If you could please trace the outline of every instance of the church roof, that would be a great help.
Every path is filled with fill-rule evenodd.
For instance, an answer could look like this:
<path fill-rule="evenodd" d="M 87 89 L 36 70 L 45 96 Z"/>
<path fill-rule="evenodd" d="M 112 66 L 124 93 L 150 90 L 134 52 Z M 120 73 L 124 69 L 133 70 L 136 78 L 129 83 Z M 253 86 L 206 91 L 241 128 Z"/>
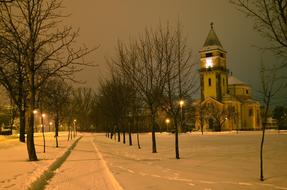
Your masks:
<path fill-rule="evenodd" d="M 218 48 L 223 49 L 222 45 L 219 40 L 214 30 L 213 23 L 211 23 L 211 28 L 209 32 L 206 40 L 203 46 L 203 49 L 213 49 Z"/>
<path fill-rule="evenodd" d="M 247 85 L 247 84 L 241 81 L 235 77 L 231 75 L 229 75 L 228 78 L 228 84 L 231 85 L 237 85 L 235 84 L 243 85 Z"/>

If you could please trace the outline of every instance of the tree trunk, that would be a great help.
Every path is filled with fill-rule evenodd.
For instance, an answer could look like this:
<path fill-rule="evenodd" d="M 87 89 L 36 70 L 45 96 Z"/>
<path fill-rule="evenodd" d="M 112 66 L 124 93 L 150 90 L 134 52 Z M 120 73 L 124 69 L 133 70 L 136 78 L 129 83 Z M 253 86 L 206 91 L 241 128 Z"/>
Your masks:
<path fill-rule="evenodd" d="M 152 110 L 151 112 L 152 116 L 151 114 L 152 120 L 152 153 L 157 153 L 156 140 L 155 131 L 156 133 L 156 126 L 155 115 L 155 111 L 154 113 L 153 109 L 150 110 Z"/>
<path fill-rule="evenodd" d="M 69 132 L 70 136 L 71 141 L 73 138 L 73 128 L 70 124 L 70 134 Z"/>
<path fill-rule="evenodd" d="M 28 95 L 28 103 L 27 107 L 28 107 L 26 115 L 27 117 L 26 121 L 27 131 L 27 147 L 29 159 L 31 161 L 35 161 L 39 160 L 37 158 L 34 141 L 34 116 L 33 112 L 35 105 L 35 89 L 31 89 L 31 90 Z"/>
<path fill-rule="evenodd" d="M 70 139 L 70 125 L 68 125 L 68 142 Z"/>
<path fill-rule="evenodd" d="M 263 148 L 265 136 L 265 122 L 262 127 L 263 127 L 262 130 L 262 136 L 260 148 L 260 180 L 263 181 L 264 181 L 263 168 Z"/>
<path fill-rule="evenodd" d="M 129 129 L 129 145 L 132 146 L 132 139 L 131 128 L 131 124 L 130 122 Z"/>
<path fill-rule="evenodd" d="M 118 142 L 120 142 L 120 130 L 118 125 L 117 126 L 118 139 Z"/>
<path fill-rule="evenodd" d="M 20 109 L 19 112 L 20 123 L 20 127 L 19 132 L 20 132 L 19 139 L 20 142 L 25 142 L 25 111 L 26 113 L 25 109 Z"/>
<path fill-rule="evenodd" d="M 260 148 L 260 180 L 263 181 L 264 181 L 263 166 L 263 150 L 265 135 L 265 131 L 267 120 L 268 113 L 269 109 L 270 99 L 271 98 L 270 93 L 269 93 L 267 97 L 267 101 L 266 106 L 264 113 L 263 123 L 262 128 L 262 136 Z"/>
<path fill-rule="evenodd" d="M 137 139 L 138 149 L 141 149 L 139 137 L 139 127 L 137 123 Z"/>
<path fill-rule="evenodd" d="M 17 103 L 19 111 L 20 125 L 19 133 L 20 133 L 19 137 L 19 141 L 21 142 L 25 142 L 25 126 L 26 121 L 25 120 L 26 104 L 26 96 L 25 98 L 23 91 L 24 93 L 23 86 L 23 79 L 21 76 L 19 79 L 19 90 L 18 105 Z M 20 71 L 17 72 L 21 73 Z"/>
<path fill-rule="evenodd" d="M 141 149 L 139 138 L 139 133 L 137 133 L 137 139 L 138 149 Z"/>
<path fill-rule="evenodd" d="M 126 142 L 126 137 L 125 132 L 126 134 L 125 127 L 124 125 L 123 128 L 123 144 L 127 143 Z"/>
<path fill-rule="evenodd" d="M 177 121 L 178 120 L 174 119 L 174 123 L 175 133 L 175 149 L 176 159 L 180 159 L 179 152 L 179 147 L 178 132 L 178 128 Z"/>
<path fill-rule="evenodd" d="M 57 111 L 55 121 L 55 136 L 56 144 L 56 148 L 58 148 L 58 137 L 59 123 L 59 114 Z"/>
<path fill-rule="evenodd" d="M 114 133 L 114 127 L 111 126 L 110 129 L 110 139 L 113 139 Z"/>
<path fill-rule="evenodd" d="M 43 115 L 41 110 L 41 126 L 42 130 L 43 142 L 43 153 L 45 153 L 45 149 L 46 145 L 45 140 L 45 131 L 44 124 L 44 120 Z"/>

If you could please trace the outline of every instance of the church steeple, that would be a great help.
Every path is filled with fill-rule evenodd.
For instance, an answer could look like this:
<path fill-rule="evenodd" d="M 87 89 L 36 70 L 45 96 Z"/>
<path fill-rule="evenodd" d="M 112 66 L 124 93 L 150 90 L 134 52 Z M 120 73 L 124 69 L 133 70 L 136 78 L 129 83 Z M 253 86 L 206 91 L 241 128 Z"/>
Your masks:
<path fill-rule="evenodd" d="M 214 30 L 214 25 L 215 24 L 211 23 L 211 27 L 202 49 L 199 51 L 200 55 L 200 67 L 201 89 L 201 96 L 203 100 L 207 97 L 211 97 L 221 101 L 223 96 L 227 93 L 228 83 L 228 77 L 227 75 L 228 71 L 226 61 L 226 52 L 223 48 Z"/>
<path fill-rule="evenodd" d="M 209 32 L 205 42 L 203 46 L 203 49 L 202 50 L 212 49 L 216 49 L 216 48 L 224 50 L 223 49 L 222 44 L 220 42 L 214 30 L 214 24 L 215 23 L 211 22 L 211 28 Z"/>

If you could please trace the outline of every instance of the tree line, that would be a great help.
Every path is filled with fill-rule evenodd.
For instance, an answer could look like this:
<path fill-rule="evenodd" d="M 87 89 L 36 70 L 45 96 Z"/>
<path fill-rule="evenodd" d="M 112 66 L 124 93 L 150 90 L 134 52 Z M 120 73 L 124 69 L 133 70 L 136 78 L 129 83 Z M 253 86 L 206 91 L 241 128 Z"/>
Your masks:
<path fill-rule="evenodd" d="M 9 96 L 18 110 L 20 119 L 20 141 L 25 143 L 25 132 L 27 135 L 27 148 L 30 161 L 37 160 L 34 142 L 34 115 L 33 111 L 36 109 L 42 109 L 42 102 L 44 102 L 43 93 L 49 81 L 64 79 L 73 79 L 73 74 L 81 70 L 85 66 L 90 65 L 82 60 L 83 57 L 96 50 L 77 45 L 76 42 L 78 35 L 78 31 L 69 26 L 63 25 L 63 21 L 67 15 L 61 14 L 62 4 L 62 0 L 51 0 L 47 1 L 43 0 L 16 0 L 8 2 L 1 2 L 0 7 L 0 80 L 1 84 L 7 91 Z"/>

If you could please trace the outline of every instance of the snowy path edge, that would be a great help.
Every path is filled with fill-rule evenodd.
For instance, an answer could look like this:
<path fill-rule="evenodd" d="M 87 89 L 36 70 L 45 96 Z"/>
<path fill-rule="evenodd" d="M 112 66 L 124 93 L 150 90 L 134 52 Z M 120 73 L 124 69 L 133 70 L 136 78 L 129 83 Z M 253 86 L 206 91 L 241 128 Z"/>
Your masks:
<path fill-rule="evenodd" d="M 91 142 L 98 155 L 99 158 L 102 163 L 103 167 L 104 165 L 105 171 L 107 175 L 111 181 L 111 183 L 114 189 L 117 190 L 123 190 L 122 186 L 120 185 L 118 181 L 114 176 L 108 167 L 107 164 L 99 150 L 93 140 L 91 140 Z"/>
<path fill-rule="evenodd" d="M 29 184 L 26 184 L 26 189 L 32 190 L 37 189 L 37 190 L 44 189 L 47 184 L 49 179 L 51 179 L 54 175 L 54 171 L 60 167 L 63 164 L 77 144 L 82 137 L 82 136 L 78 138 L 67 148 L 67 149 L 62 155 L 57 158 L 53 162 L 43 169 L 42 170 L 34 179 L 29 182 Z"/>

